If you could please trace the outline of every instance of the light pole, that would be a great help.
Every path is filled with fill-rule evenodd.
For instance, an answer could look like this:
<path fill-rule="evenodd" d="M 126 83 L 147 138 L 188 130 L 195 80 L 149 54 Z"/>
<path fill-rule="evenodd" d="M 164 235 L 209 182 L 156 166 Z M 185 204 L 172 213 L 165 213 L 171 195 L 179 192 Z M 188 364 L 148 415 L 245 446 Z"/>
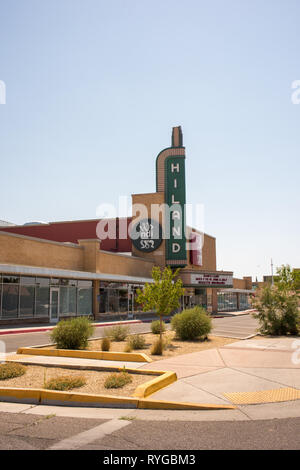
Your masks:
<path fill-rule="evenodd" d="M 273 287 L 274 283 L 273 270 L 273 261 L 271 258 L 271 284 Z"/>

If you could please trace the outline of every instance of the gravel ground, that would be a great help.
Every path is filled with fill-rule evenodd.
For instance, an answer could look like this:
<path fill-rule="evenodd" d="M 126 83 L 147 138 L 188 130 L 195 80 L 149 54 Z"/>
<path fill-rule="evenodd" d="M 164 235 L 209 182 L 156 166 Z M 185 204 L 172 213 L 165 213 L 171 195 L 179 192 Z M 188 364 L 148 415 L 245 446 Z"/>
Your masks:
<path fill-rule="evenodd" d="M 154 376 L 137 374 L 130 374 L 132 378 L 132 382 L 119 389 L 106 389 L 104 386 L 105 379 L 112 373 L 110 372 L 86 371 L 62 368 L 35 366 L 26 366 L 26 372 L 23 376 L 0 381 L 0 386 L 9 387 L 44 388 L 44 382 L 59 376 L 84 376 L 87 384 L 79 388 L 72 389 L 72 392 L 76 392 L 94 394 L 106 394 L 120 396 L 131 396 L 137 387 L 139 385 L 145 382 L 153 379 Z"/>
<path fill-rule="evenodd" d="M 163 358 L 166 358 L 214 348 L 218 348 L 237 341 L 236 339 L 226 338 L 221 337 L 209 336 L 208 340 L 202 341 L 199 340 L 195 341 L 181 341 L 175 338 L 175 332 L 169 331 L 164 334 L 164 336 L 170 343 L 168 347 L 164 352 Z M 145 353 L 153 360 L 161 360 L 163 356 L 157 356 L 151 355 L 150 351 L 153 343 L 160 337 L 151 333 L 141 335 L 145 337 L 147 348 L 135 352 Z M 111 342 L 111 352 L 123 352 L 126 345 L 126 341 L 118 342 Z M 101 340 L 90 340 L 88 350 L 101 350 Z"/>

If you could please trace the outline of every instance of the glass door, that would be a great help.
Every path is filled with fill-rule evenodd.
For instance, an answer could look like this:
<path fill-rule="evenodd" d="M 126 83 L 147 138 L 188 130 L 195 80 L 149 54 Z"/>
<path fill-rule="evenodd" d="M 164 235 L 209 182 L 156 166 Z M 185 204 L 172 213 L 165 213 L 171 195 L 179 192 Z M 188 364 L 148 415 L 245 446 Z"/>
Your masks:
<path fill-rule="evenodd" d="M 52 322 L 54 323 L 58 322 L 59 316 L 59 288 L 51 288 L 50 291 L 50 322 Z"/>

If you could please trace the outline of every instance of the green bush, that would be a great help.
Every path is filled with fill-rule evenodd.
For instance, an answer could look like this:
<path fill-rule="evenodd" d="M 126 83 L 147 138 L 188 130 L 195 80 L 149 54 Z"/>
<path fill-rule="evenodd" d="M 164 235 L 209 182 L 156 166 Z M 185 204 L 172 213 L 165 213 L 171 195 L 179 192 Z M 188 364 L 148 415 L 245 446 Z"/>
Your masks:
<path fill-rule="evenodd" d="M 165 341 L 158 338 L 153 344 L 150 352 L 151 352 L 152 355 L 163 355 L 163 352 L 166 346 L 166 345 Z"/>
<path fill-rule="evenodd" d="M 108 389 L 115 388 L 121 388 L 125 386 L 127 384 L 132 382 L 132 378 L 127 372 L 123 371 L 119 373 L 113 373 L 108 376 L 104 383 L 104 387 Z"/>
<path fill-rule="evenodd" d="M 101 350 L 104 351 L 109 351 L 110 349 L 111 343 L 110 338 L 106 337 L 104 337 L 103 339 L 102 337 L 101 344 Z"/>
<path fill-rule="evenodd" d="M 151 330 L 153 334 L 160 334 L 160 320 L 153 320 L 151 324 Z M 162 322 L 162 333 L 164 333 L 166 329 L 166 326 L 164 322 Z"/>
<path fill-rule="evenodd" d="M 181 313 L 176 314 L 171 320 L 172 328 L 176 333 L 177 337 L 182 340 L 194 340 L 198 338 L 206 338 L 210 332 L 212 327 L 211 319 L 203 308 L 197 306 L 190 309 L 185 310 Z"/>
<path fill-rule="evenodd" d="M 143 335 L 133 335 L 128 338 L 127 342 L 131 348 L 131 350 L 135 350 L 144 349 L 146 345 L 146 341 Z"/>
<path fill-rule="evenodd" d="M 111 338 L 112 338 L 113 341 L 119 342 L 124 341 L 127 337 L 129 333 L 129 327 L 122 325 L 115 325 L 111 327 L 106 329 L 105 330 L 105 335 Z"/>
<path fill-rule="evenodd" d="M 259 321 L 260 327 L 259 331 L 263 334 L 268 335 L 295 335 L 299 334 L 299 323 L 300 319 L 298 305 L 298 297 L 295 292 L 282 289 L 278 286 L 268 286 L 258 291 L 252 301 L 252 305 L 257 311 L 252 315 Z"/>
<path fill-rule="evenodd" d="M 21 376 L 25 374 L 26 370 L 26 369 L 23 365 L 15 363 L 2 363 L 4 364 L 0 364 L 0 380 L 4 380 L 13 378 Z"/>
<path fill-rule="evenodd" d="M 52 341 L 56 343 L 57 349 L 85 349 L 88 345 L 88 340 L 92 335 L 94 331 L 94 328 L 91 321 L 86 317 L 79 317 L 68 320 L 61 320 L 57 325 L 52 332 L 50 336 Z"/>
<path fill-rule="evenodd" d="M 70 376 L 60 376 L 62 377 L 57 377 L 49 380 L 45 385 L 44 388 L 52 390 L 65 391 L 71 390 L 75 388 L 79 388 L 85 385 L 86 383 L 85 377 L 81 376 L 74 377 Z"/>

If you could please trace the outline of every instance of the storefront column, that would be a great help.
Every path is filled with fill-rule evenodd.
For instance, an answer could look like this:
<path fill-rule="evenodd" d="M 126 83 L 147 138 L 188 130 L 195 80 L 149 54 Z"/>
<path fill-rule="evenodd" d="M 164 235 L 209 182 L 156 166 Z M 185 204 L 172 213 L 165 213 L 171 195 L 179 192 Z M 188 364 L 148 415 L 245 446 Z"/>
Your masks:
<path fill-rule="evenodd" d="M 212 313 L 217 313 L 218 309 L 218 302 L 217 289 L 212 289 Z"/>
<path fill-rule="evenodd" d="M 93 283 L 93 315 L 95 320 L 97 314 L 99 313 L 99 309 L 100 297 L 99 298 L 100 292 L 100 281 L 98 280 L 94 280 Z"/>

